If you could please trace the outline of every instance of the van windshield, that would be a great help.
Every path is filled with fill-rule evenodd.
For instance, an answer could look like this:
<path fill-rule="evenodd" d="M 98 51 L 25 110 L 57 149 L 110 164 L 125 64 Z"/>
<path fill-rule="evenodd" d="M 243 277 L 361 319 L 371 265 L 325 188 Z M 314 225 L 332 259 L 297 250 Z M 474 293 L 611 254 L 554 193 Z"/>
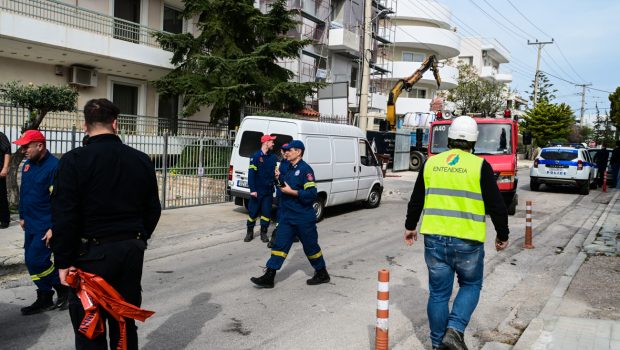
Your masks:
<path fill-rule="evenodd" d="M 247 130 L 243 132 L 240 145 L 239 154 L 243 157 L 250 157 L 259 150 L 261 146 L 260 139 L 264 134 L 262 132 L 252 131 Z M 274 133 L 270 135 L 277 137 L 274 141 L 274 146 L 272 151 L 280 160 L 280 148 L 285 144 L 290 142 L 293 138 L 289 135 L 287 135 Z"/>
<path fill-rule="evenodd" d="M 578 150 L 548 149 L 543 149 L 540 156 L 544 159 L 549 160 L 571 161 L 578 158 Z"/>

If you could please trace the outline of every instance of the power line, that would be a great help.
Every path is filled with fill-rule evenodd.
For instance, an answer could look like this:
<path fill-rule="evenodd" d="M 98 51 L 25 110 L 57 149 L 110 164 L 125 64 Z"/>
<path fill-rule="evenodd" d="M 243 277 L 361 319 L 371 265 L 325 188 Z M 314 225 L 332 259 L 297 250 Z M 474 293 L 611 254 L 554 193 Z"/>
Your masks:
<path fill-rule="evenodd" d="M 558 44 L 557 46 L 556 46 L 561 55 L 568 65 L 571 70 L 575 73 L 580 80 L 585 81 L 585 79 L 581 76 L 578 73 L 566 57 Z"/>
<path fill-rule="evenodd" d="M 475 2 L 473 0 L 469 0 L 469 2 L 473 4 L 475 6 L 482 12 L 490 19 L 492 20 L 502 28 L 508 32 L 510 34 L 525 40 L 527 40 L 527 37 L 525 37 L 520 34 L 516 33 L 492 16 L 481 7 Z"/>
<path fill-rule="evenodd" d="M 507 1 L 525 20 L 547 37 L 553 37 L 553 36 L 546 33 L 535 24 L 531 21 L 530 21 L 528 17 L 523 14 L 510 0 L 507 0 Z"/>
<path fill-rule="evenodd" d="M 513 4 L 510 0 L 506 0 L 515 10 L 518 14 L 522 17 L 531 25 L 543 34 L 548 37 L 554 37 L 550 35 L 549 35 L 538 26 L 529 19 L 524 13 L 520 11 L 518 7 Z M 566 57 L 560 47 L 559 43 L 557 43 L 556 46 L 560 54 L 569 67 L 575 74 L 580 80 L 585 81 L 585 79 L 581 76 L 579 74 L 574 68 L 570 62 Z"/>
<path fill-rule="evenodd" d="M 593 90 L 606 93 L 613 94 L 614 92 L 609 91 L 595 88 L 589 87 L 588 88 L 589 90 Z"/>
<path fill-rule="evenodd" d="M 522 28 L 514 24 L 510 19 L 505 16 L 488 2 L 487 0 L 483 0 L 487 5 L 497 13 L 505 20 L 509 23 L 511 24 L 520 31 L 526 35 L 526 37 L 530 37 L 533 36 L 523 30 Z"/>

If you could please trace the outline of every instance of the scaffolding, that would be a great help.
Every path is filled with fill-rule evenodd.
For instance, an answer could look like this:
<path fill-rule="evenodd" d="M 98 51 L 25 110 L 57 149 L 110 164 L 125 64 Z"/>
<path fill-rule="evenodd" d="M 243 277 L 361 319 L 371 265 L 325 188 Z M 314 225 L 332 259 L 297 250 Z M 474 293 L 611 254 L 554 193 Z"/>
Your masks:
<path fill-rule="evenodd" d="M 373 49 L 373 56 L 371 60 L 372 74 L 372 78 L 370 84 L 370 93 L 377 94 L 388 95 L 393 83 L 389 79 L 393 70 L 393 66 L 395 45 L 394 44 L 396 32 L 396 27 L 392 15 L 396 13 L 397 7 L 397 0 L 372 0 L 374 15 L 377 16 L 377 21 L 373 25 L 373 36 L 374 40 Z"/>

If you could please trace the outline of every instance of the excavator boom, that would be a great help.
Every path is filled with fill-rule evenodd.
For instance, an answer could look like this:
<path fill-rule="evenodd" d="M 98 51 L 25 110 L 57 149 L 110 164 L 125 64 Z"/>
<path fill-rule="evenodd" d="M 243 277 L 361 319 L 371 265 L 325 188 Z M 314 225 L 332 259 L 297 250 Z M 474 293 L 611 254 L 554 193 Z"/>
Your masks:
<path fill-rule="evenodd" d="M 439 75 L 439 71 L 437 65 L 437 59 L 435 55 L 430 55 L 412 75 L 406 78 L 398 80 L 391 90 L 389 94 L 387 105 L 387 113 L 386 117 L 390 130 L 395 130 L 396 115 L 395 106 L 396 101 L 403 90 L 408 90 L 421 79 L 426 71 L 431 70 L 437 83 L 438 89 L 441 83 L 441 79 Z"/>

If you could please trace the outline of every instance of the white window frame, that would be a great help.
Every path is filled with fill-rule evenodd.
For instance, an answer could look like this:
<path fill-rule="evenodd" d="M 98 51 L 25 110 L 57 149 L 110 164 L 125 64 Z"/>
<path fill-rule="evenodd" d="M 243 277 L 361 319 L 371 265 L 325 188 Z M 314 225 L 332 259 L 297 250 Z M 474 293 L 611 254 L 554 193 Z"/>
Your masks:
<path fill-rule="evenodd" d="M 138 101 L 137 116 L 146 116 L 146 103 L 147 83 L 146 81 L 127 78 L 116 76 L 107 76 L 108 94 L 108 99 L 113 102 L 113 86 L 115 82 L 122 85 L 138 86 Z"/>
<path fill-rule="evenodd" d="M 428 55 L 426 53 L 415 51 L 402 51 L 401 56 L 402 61 L 407 62 L 422 62 L 426 59 Z M 411 54 L 412 56 L 419 55 L 424 55 L 424 58 L 420 61 L 405 61 L 404 56 L 406 54 Z"/>

